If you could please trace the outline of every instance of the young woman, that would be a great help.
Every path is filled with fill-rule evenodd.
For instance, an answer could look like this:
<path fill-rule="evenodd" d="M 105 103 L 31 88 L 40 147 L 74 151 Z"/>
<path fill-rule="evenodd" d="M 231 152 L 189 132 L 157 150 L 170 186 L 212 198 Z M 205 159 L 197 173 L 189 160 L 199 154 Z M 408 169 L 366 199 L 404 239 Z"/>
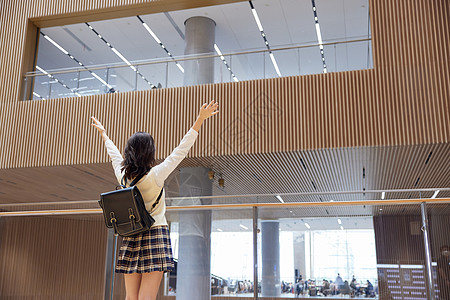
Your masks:
<path fill-rule="evenodd" d="M 213 100 L 209 104 L 205 103 L 201 108 L 196 121 L 177 147 L 173 151 L 161 164 L 155 166 L 155 147 L 153 138 L 150 134 L 143 132 L 137 132 L 129 138 L 124 150 L 124 159 L 114 144 L 108 137 L 105 129 L 96 118 L 92 117 L 93 125 L 100 133 L 107 149 L 108 154 L 111 159 L 115 175 L 119 183 L 125 175 L 129 183 L 139 175 L 145 174 L 136 184 L 140 191 L 147 209 L 155 220 L 154 224 L 148 232 L 129 237 L 124 237 L 119 252 L 118 260 L 115 272 L 124 273 L 127 300 L 138 299 L 155 300 L 163 273 L 173 270 L 174 266 L 167 222 L 165 216 L 165 196 L 164 191 L 158 204 L 152 209 L 164 185 L 164 181 L 185 157 L 194 143 L 203 122 L 210 117 L 218 113 L 218 104 Z"/>

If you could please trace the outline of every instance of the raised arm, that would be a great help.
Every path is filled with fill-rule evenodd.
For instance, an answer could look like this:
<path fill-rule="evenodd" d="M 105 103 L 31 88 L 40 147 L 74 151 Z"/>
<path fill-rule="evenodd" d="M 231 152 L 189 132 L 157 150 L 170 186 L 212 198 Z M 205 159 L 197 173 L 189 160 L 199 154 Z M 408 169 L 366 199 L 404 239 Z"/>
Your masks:
<path fill-rule="evenodd" d="M 163 186 L 165 180 L 186 156 L 192 146 L 195 142 L 199 131 L 204 121 L 210 117 L 217 114 L 218 102 L 217 104 L 214 100 L 209 103 L 210 104 L 206 103 L 201 106 L 200 111 L 197 118 L 195 122 L 189 131 L 184 137 L 180 143 L 164 161 L 160 164 L 154 167 L 153 170 L 155 173 L 156 182 L 158 186 Z"/>
<path fill-rule="evenodd" d="M 115 145 L 109 138 L 106 133 L 106 131 L 104 127 L 95 117 L 91 117 L 92 121 L 91 125 L 96 128 L 101 135 L 102 138 L 105 143 L 106 148 L 109 156 L 112 162 L 113 168 L 117 179 L 120 183 L 122 177 L 121 166 L 121 164 L 123 160 L 123 158 L 120 152 Z"/>
<path fill-rule="evenodd" d="M 218 107 L 218 103 L 217 103 L 213 100 L 208 104 L 206 103 L 201 106 L 200 111 L 196 120 L 192 127 L 195 131 L 199 132 L 200 129 L 203 123 L 203 121 L 219 112 L 217 109 Z"/>

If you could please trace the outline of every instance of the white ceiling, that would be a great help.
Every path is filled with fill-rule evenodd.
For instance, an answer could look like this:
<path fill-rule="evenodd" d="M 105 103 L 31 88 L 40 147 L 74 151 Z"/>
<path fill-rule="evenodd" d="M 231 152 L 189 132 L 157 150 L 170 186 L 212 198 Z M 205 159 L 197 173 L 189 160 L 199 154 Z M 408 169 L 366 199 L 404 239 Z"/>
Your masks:
<path fill-rule="evenodd" d="M 216 22 L 216 43 L 223 54 L 265 49 L 265 45 L 253 16 L 248 1 L 231 4 L 140 16 L 175 57 L 183 55 L 185 43 L 177 28 L 184 33 L 184 21 L 193 16 L 207 16 Z M 271 48 L 293 45 L 318 44 L 311 0 L 254 0 L 253 4 L 258 14 Z M 316 0 L 317 13 L 324 43 L 370 38 L 368 4 L 368 0 Z M 155 41 L 142 25 L 136 15 L 125 18 L 93 22 L 89 24 L 130 62 L 157 59 L 167 59 L 168 55 Z M 123 62 L 85 23 L 60 27 L 42 28 L 41 31 L 55 41 L 86 66 L 123 64 Z M 328 72 L 358 69 L 372 68 L 370 44 L 366 42 L 324 46 L 325 56 Z M 315 47 L 273 52 L 283 76 L 323 73 L 322 61 L 319 48 Z M 246 80 L 275 77 L 277 75 L 268 55 L 254 54 L 226 58 L 238 80 Z M 46 70 L 78 67 L 77 63 L 63 53 L 41 36 L 39 44 L 37 65 Z M 104 86 L 88 72 L 81 72 L 79 83 L 77 73 L 54 75 L 57 79 L 63 82 L 71 89 L 80 88 L 79 93 L 83 95 L 105 92 Z M 95 72 L 119 91 L 135 90 L 136 75 L 128 66 L 120 69 L 110 70 L 108 79 L 104 70 Z M 140 72 L 152 83 L 156 85 L 160 83 L 166 88 L 166 64 L 139 66 Z M 169 63 L 167 87 L 183 85 L 183 74 L 173 63 Z M 215 82 L 231 81 L 230 74 L 221 61 L 216 59 Z M 45 99 L 49 93 L 47 76 L 36 79 L 35 91 Z M 51 94 L 52 98 L 71 96 L 71 92 L 60 84 L 53 82 Z M 137 89 L 149 89 L 149 85 L 139 77 Z M 173 25 L 169 18 L 173 18 Z"/>

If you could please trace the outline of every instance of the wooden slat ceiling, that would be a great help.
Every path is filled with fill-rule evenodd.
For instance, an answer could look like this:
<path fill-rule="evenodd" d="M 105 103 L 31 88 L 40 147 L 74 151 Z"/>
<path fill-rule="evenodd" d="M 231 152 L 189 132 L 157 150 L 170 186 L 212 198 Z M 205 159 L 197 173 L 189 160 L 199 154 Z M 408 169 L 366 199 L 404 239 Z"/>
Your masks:
<path fill-rule="evenodd" d="M 200 166 L 212 169 L 216 174 L 213 183 L 213 195 L 273 194 L 290 193 L 377 190 L 400 189 L 439 188 L 450 187 L 450 164 L 448 160 L 450 153 L 449 143 L 432 145 L 333 149 L 311 150 L 307 151 L 200 158 L 189 158 L 184 160 L 180 167 Z M 0 170 L 0 203 L 19 203 L 65 201 L 96 200 L 101 192 L 113 189 L 116 184 L 110 163 L 85 165 Z M 310 201 L 315 202 L 335 200 L 361 200 L 382 199 L 380 194 L 348 195 L 298 196 L 283 196 L 285 202 Z M 275 197 L 261 197 L 259 198 L 215 199 L 213 203 L 279 202 Z M 433 192 L 387 193 L 386 199 L 430 198 Z M 178 169 L 166 181 L 167 197 L 178 197 Z M 220 175 L 225 181 L 225 188 L 220 188 L 217 181 Z M 447 197 L 450 192 L 441 192 L 438 197 Z"/>

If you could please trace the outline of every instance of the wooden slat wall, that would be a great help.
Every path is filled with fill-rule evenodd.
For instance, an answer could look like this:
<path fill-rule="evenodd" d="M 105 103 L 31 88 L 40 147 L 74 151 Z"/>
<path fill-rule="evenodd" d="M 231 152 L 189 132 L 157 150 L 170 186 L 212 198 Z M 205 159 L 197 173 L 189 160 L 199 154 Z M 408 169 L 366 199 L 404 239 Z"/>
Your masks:
<path fill-rule="evenodd" d="M 103 299 L 103 291 L 105 284 L 105 254 L 107 233 L 102 216 L 98 215 L 88 220 L 78 220 L 60 217 L 38 217 L 0 218 L 0 299 Z"/>
<path fill-rule="evenodd" d="M 449 70 L 449 4 L 447 0 L 387 1 L 370 1 L 372 28 L 374 69 L 357 71 L 271 79 L 243 82 L 93 96 L 76 99 L 60 99 L 44 101 L 18 101 L 21 64 L 27 18 L 80 11 L 89 12 L 111 6 L 113 1 L 3 1 L 2 18 L 0 88 L 1 109 L 0 168 L 32 167 L 106 162 L 107 158 L 99 139 L 89 125 L 89 116 L 93 114 L 105 122 L 111 136 L 119 147 L 123 146 L 128 136 L 138 129 L 148 130 L 164 143 L 159 144 L 157 157 L 164 157 L 170 152 L 193 122 L 199 105 L 210 98 L 216 98 L 221 104 L 221 114 L 206 125 L 192 152 L 192 156 L 207 156 L 360 146 L 447 143 L 450 137 Z M 136 5 L 144 1 L 121 0 L 116 5 Z"/>

